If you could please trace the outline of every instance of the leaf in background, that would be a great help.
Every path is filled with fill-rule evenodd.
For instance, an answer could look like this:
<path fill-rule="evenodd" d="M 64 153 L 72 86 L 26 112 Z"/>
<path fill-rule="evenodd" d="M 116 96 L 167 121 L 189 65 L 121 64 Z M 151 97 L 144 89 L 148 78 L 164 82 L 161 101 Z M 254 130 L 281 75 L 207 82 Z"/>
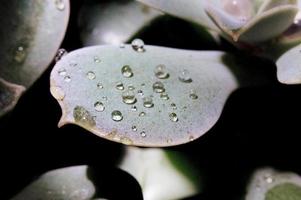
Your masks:
<path fill-rule="evenodd" d="M 139 183 L 142 189 L 144 200 L 169 200 L 186 198 L 197 194 L 201 192 L 201 182 L 202 182 L 199 170 L 194 167 L 181 153 L 173 151 L 156 148 L 148 148 L 144 149 L 135 147 L 127 147 L 124 159 L 120 163 L 119 167 L 133 176 Z"/>
<path fill-rule="evenodd" d="M 256 172 L 253 176 L 249 185 L 247 195 L 245 199 L 248 200 L 296 200 L 301 199 L 301 177 L 296 174 L 289 172 L 284 173 L 277 172 L 271 169 L 261 169 Z"/>
<path fill-rule="evenodd" d="M 158 11 L 143 5 L 137 2 L 133 1 L 110 1 L 106 2 L 96 1 L 92 1 L 83 6 L 80 16 L 79 21 L 79 25 L 81 29 L 81 38 L 85 46 L 88 46 L 102 44 L 119 44 L 127 42 L 145 27 L 151 23 L 154 20 L 163 15 Z"/>
<path fill-rule="evenodd" d="M 189 142 L 203 135 L 215 124 L 221 114 L 225 102 L 230 94 L 239 87 L 238 81 L 248 79 L 241 74 L 246 69 L 240 70 L 232 57 L 222 52 L 212 51 L 192 51 L 150 46 L 143 46 L 141 40 L 134 40 L 133 45 L 117 46 L 98 46 L 85 48 L 72 52 L 65 56 L 55 66 L 51 74 L 51 93 L 58 101 L 61 106 L 63 114 L 58 126 L 66 124 L 76 124 L 103 138 L 130 145 L 147 146 L 171 146 Z M 233 73 L 239 73 L 238 77 Z"/>
<path fill-rule="evenodd" d="M 27 88 L 31 86 L 35 80 L 39 78 L 39 77 L 51 62 L 55 55 L 61 43 L 65 33 L 69 16 L 69 1 L 65 0 L 27 1 L 14 0 L 10 1 L 2 1 L 0 8 L 0 23 L 3 28 L 0 32 L 1 45 L 0 52 L 0 77 L 7 82 L 23 86 Z M 12 109 L 12 105 L 8 108 L 0 108 L 2 116 L 6 112 Z M 3 98 L 3 102 L 0 103 L 7 105 L 8 100 Z M 4 96 L 0 90 L 0 96 Z"/>

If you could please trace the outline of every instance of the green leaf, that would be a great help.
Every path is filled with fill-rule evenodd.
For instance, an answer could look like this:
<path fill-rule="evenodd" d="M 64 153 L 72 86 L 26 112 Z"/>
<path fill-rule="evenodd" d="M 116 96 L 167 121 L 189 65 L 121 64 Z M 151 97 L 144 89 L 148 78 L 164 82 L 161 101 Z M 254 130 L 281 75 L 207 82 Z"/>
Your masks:
<path fill-rule="evenodd" d="M 139 47 L 126 45 L 124 46 L 98 46 L 85 48 L 72 52 L 65 56 L 55 66 L 51 74 L 51 93 L 58 101 L 61 106 L 63 114 L 58 126 L 69 124 L 76 124 L 103 138 L 126 144 L 144 146 L 170 146 L 189 142 L 203 135 L 215 124 L 221 114 L 225 102 L 230 94 L 253 74 L 246 73 L 246 68 L 238 68 L 235 60 L 230 56 L 222 52 L 214 51 L 192 51 L 150 46 Z M 164 65 L 166 69 L 158 70 L 159 65 Z"/>
<path fill-rule="evenodd" d="M 135 147 L 127 147 L 125 157 L 119 166 L 120 168 L 129 173 L 138 181 L 142 189 L 144 200 L 162 200 L 183 199 L 197 194 L 201 192 L 201 178 L 200 173 L 185 157 L 185 156 L 178 152 L 156 148 L 151 148 L 143 149 Z"/>
<path fill-rule="evenodd" d="M 79 19 L 79 25 L 81 29 L 81 38 L 85 46 L 88 46 L 102 44 L 119 44 L 124 43 L 128 41 L 132 38 L 145 27 L 151 23 L 151 22 L 164 14 L 158 11 L 143 5 L 137 2 L 133 1 L 107 1 L 109 2 L 93 1 L 95 2 L 84 5 L 81 11 Z"/>

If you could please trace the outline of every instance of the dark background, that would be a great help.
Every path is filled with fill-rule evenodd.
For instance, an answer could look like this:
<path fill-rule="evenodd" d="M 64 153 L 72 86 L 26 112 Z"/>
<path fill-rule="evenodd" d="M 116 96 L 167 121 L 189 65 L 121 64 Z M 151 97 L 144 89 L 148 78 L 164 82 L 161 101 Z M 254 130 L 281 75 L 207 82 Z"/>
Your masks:
<path fill-rule="evenodd" d="M 255 58 L 249 58 L 255 67 L 260 63 L 271 83 L 265 85 L 240 89 L 231 95 L 227 102 L 221 117 L 213 129 L 199 139 L 188 144 L 170 148 L 186 153 L 195 161 L 204 175 L 204 193 L 190 199 L 231 199 L 235 200 L 242 199 L 250 176 L 254 170 L 261 167 L 270 166 L 279 170 L 291 171 L 301 174 L 300 143 L 301 86 L 288 86 L 278 83 L 276 79 L 276 67 L 270 62 Z M 7 199 L 24 187 L 40 174 L 53 169 L 75 165 L 88 164 L 95 168 L 100 167 L 107 169 L 107 176 L 108 182 L 105 194 L 112 199 L 137 199 L 141 198 L 141 192 L 136 182 L 126 175 L 110 167 L 122 154 L 122 145 L 102 139 L 74 125 L 68 125 L 60 129 L 56 128 L 61 114 L 59 105 L 49 92 L 49 77 L 53 63 L 42 76 L 25 94 L 11 113 L 0 119 L 0 134 L 1 180 L 0 199 Z M 219 49 L 229 51 L 240 56 L 245 53 L 237 51 L 224 41 L 222 46 L 218 47 L 206 41 L 200 39 L 198 31 L 194 26 L 178 19 L 170 17 L 165 17 L 150 26 L 138 36 L 148 44 L 188 49 L 208 50 Z M 82 47 L 79 37 L 79 32 L 77 23 L 79 9 L 84 0 L 71 2 L 71 19 L 65 39 L 62 45 L 68 52 Z"/>

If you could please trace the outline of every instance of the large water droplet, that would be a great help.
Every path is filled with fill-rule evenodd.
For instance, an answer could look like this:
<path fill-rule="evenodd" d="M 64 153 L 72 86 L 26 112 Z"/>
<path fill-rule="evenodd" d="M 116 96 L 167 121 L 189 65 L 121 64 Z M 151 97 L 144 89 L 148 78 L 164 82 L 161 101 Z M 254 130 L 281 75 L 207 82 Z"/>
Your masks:
<path fill-rule="evenodd" d="M 156 82 L 153 84 L 153 88 L 154 92 L 159 93 L 163 93 L 165 91 L 164 84 L 163 83 L 158 81 L 159 82 Z"/>
<path fill-rule="evenodd" d="M 145 51 L 144 47 L 144 43 L 143 40 L 139 39 L 134 39 L 131 44 L 133 49 L 138 52 L 143 52 Z"/>
<path fill-rule="evenodd" d="M 135 94 L 134 92 L 130 90 L 127 90 L 123 92 L 122 95 L 122 99 L 124 103 L 129 104 L 134 104 L 136 101 Z"/>
<path fill-rule="evenodd" d="M 65 9 L 65 5 L 64 0 L 55 0 L 55 5 L 58 10 L 63 11 Z"/>
<path fill-rule="evenodd" d="M 154 71 L 156 77 L 160 79 L 165 79 L 169 77 L 169 73 L 168 73 L 165 65 L 161 64 L 157 66 L 156 67 Z"/>
<path fill-rule="evenodd" d="M 144 131 L 140 132 L 141 137 L 146 137 L 146 133 L 147 132 Z"/>
<path fill-rule="evenodd" d="M 169 117 L 172 122 L 177 122 L 178 120 L 177 114 L 175 113 L 171 113 L 170 112 Z"/>
<path fill-rule="evenodd" d="M 75 122 L 79 123 L 84 126 L 89 126 L 87 127 L 95 126 L 95 121 L 94 119 L 90 114 L 84 107 L 80 106 L 76 106 L 73 111 L 73 115 Z"/>
<path fill-rule="evenodd" d="M 112 119 L 112 120 L 117 121 L 117 122 L 122 120 L 123 118 L 123 116 L 121 112 L 117 110 L 116 110 L 111 113 Z"/>
<path fill-rule="evenodd" d="M 190 72 L 187 70 L 185 69 L 181 71 L 179 75 L 179 80 L 182 82 L 187 83 L 191 83 L 192 81 L 192 80 L 190 76 Z"/>
<path fill-rule="evenodd" d="M 164 92 L 160 94 L 160 98 L 164 100 L 168 100 L 169 98 L 168 94 Z"/>
<path fill-rule="evenodd" d="M 58 73 L 60 76 L 65 76 L 67 74 L 66 69 L 60 69 L 59 68 Z"/>
<path fill-rule="evenodd" d="M 65 94 L 61 87 L 55 86 L 51 86 L 50 89 L 51 94 L 58 100 L 63 100 L 65 96 Z"/>
<path fill-rule="evenodd" d="M 124 86 L 122 82 L 117 82 L 116 85 L 116 89 L 120 90 L 124 90 Z"/>
<path fill-rule="evenodd" d="M 26 54 L 25 50 L 23 46 L 19 46 L 19 48 L 18 46 L 15 52 L 14 59 L 14 60 L 19 63 L 23 62 L 25 60 Z"/>
<path fill-rule="evenodd" d="M 95 73 L 93 71 L 89 71 L 88 73 L 87 71 L 86 77 L 90 80 L 94 80 L 96 77 Z"/>
<path fill-rule="evenodd" d="M 96 63 L 100 63 L 101 61 L 98 56 L 94 56 L 94 62 Z"/>
<path fill-rule="evenodd" d="M 133 76 L 133 72 L 130 66 L 128 65 L 124 65 L 121 70 L 122 75 L 127 78 L 129 78 Z"/>
<path fill-rule="evenodd" d="M 137 127 L 136 126 L 132 126 L 132 131 L 136 132 L 137 131 Z"/>
<path fill-rule="evenodd" d="M 105 107 L 103 103 L 99 101 L 97 101 L 94 105 L 95 110 L 99 112 L 103 112 L 105 109 Z"/>
<path fill-rule="evenodd" d="M 55 57 L 55 62 L 57 62 L 62 59 L 63 56 L 67 55 L 68 52 L 64 49 L 59 49 L 57 52 L 56 56 Z"/>
<path fill-rule="evenodd" d="M 65 76 L 64 79 L 65 82 L 70 82 L 71 81 L 71 77 L 69 76 Z"/>
<path fill-rule="evenodd" d="M 153 107 L 154 106 L 152 97 L 148 96 L 149 97 L 144 97 L 143 99 L 143 103 L 144 107 L 149 108 Z"/>
<path fill-rule="evenodd" d="M 196 94 L 195 90 L 191 90 L 189 96 L 190 98 L 194 100 L 198 99 L 198 95 Z"/>

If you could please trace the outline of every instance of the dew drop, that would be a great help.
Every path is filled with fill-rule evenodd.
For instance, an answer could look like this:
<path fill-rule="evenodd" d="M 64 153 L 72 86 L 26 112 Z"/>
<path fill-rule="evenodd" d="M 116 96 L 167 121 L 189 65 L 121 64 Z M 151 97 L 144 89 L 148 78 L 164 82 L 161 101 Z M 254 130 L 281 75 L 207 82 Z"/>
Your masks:
<path fill-rule="evenodd" d="M 144 112 L 140 112 L 139 115 L 139 117 L 143 117 L 147 114 Z"/>
<path fill-rule="evenodd" d="M 194 100 L 198 99 L 198 95 L 196 94 L 195 90 L 191 90 L 189 96 L 190 98 Z"/>
<path fill-rule="evenodd" d="M 124 65 L 121 70 L 122 75 L 127 78 L 129 78 L 133 76 L 133 72 L 130 66 L 128 65 Z"/>
<path fill-rule="evenodd" d="M 105 101 L 107 101 L 109 99 L 105 96 L 104 96 L 101 98 Z"/>
<path fill-rule="evenodd" d="M 156 67 L 154 71 L 156 77 L 160 79 L 165 79 L 169 77 L 169 73 L 168 73 L 165 65 L 161 64 L 157 66 Z"/>
<path fill-rule="evenodd" d="M 192 136 L 189 136 L 189 141 L 193 141 L 195 139 L 194 136 L 190 135 Z"/>
<path fill-rule="evenodd" d="M 55 5 L 58 10 L 63 11 L 65 9 L 65 5 L 63 0 L 55 0 Z"/>
<path fill-rule="evenodd" d="M 155 82 L 153 85 L 153 88 L 154 92 L 159 93 L 163 93 L 165 90 L 163 83 L 158 81 L 159 82 Z"/>
<path fill-rule="evenodd" d="M 137 93 L 141 96 L 145 95 L 144 94 L 142 90 L 138 90 Z"/>
<path fill-rule="evenodd" d="M 168 94 L 164 92 L 160 94 L 160 98 L 164 100 L 168 100 L 169 98 Z"/>
<path fill-rule="evenodd" d="M 123 118 L 123 116 L 121 112 L 117 110 L 115 110 L 111 113 L 112 119 L 112 120 L 117 121 L 117 122 L 122 120 Z"/>
<path fill-rule="evenodd" d="M 69 76 L 65 76 L 64 79 L 65 82 L 70 82 L 71 81 L 71 77 Z"/>
<path fill-rule="evenodd" d="M 142 83 L 141 86 L 144 87 L 145 85 L 145 83 Z"/>
<path fill-rule="evenodd" d="M 169 117 L 172 122 L 177 122 L 178 120 L 177 114 L 175 113 L 171 113 L 170 112 Z"/>
<path fill-rule="evenodd" d="M 176 110 L 177 108 L 177 107 L 175 103 L 171 103 L 171 105 L 170 105 L 172 109 Z"/>
<path fill-rule="evenodd" d="M 150 97 L 144 97 L 143 100 L 143 106 L 147 108 L 150 108 L 154 106 L 152 97 L 148 96 Z"/>
<path fill-rule="evenodd" d="M 130 90 L 127 90 L 123 92 L 122 95 L 122 99 L 124 103 L 129 104 L 134 104 L 136 101 L 135 93 L 134 92 Z"/>
<path fill-rule="evenodd" d="M 119 46 L 119 48 L 123 49 L 124 47 L 125 49 L 125 44 L 121 43 Z"/>
<path fill-rule="evenodd" d="M 190 76 L 190 72 L 187 70 L 185 69 L 181 71 L 179 75 L 179 80 L 182 82 L 187 83 L 191 83 L 192 81 L 192 80 Z"/>
<path fill-rule="evenodd" d="M 60 76 L 65 76 L 67 74 L 66 69 L 60 69 L 59 68 L 58 73 Z"/>
<path fill-rule="evenodd" d="M 50 89 L 51 94 L 58 100 L 63 100 L 65 96 L 65 94 L 61 87 L 55 86 L 51 86 Z"/>
<path fill-rule="evenodd" d="M 104 88 L 102 83 L 97 83 L 97 88 L 102 89 Z"/>
<path fill-rule="evenodd" d="M 129 85 L 128 88 L 128 89 L 132 91 L 136 89 L 135 88 L 133 85 Z"/>
<path fill-rule="evenodd" d="M 97 101 L 94 105 L 94 109 L 99 112 L 103 112 L 105 109 L 105 107 L 103 103 L 99 101 Z"/>
<path fill-rule="evenodd" d="M 131 112 L 132 111 L 136 112 L 137 111 L 137 107 L 136 106 L 132 106 L 131 108 Z"/>
<path fill-rule="evenodd" d="M 269 184 L 274 182 L 274 178 L 270 175 L 265 175 L 264 178 L 267 183 L 269 183 Z"/>
<path fill-rule="evenodd" d="M 116 85 L 116 89 L 119 90 L 124 90 L 124 86 L 122 82 L 117 82 Z"/>
<path fill-rule="evenodd" d="M 90 126 L 95 126 L 95 121 L 88 111 L 83 107 L 81 106 L 76 106 L 73 111 L 73 115 L 75 122 L 79 123 L 85 126 L 92 127 Z"/>
<path fill-rule="evenodd" d="M 25 60 L 26 54 L 25 50 L 23 46 L 19 46 L 19 48 L 18 46 L 15 52 L 14 59 L 14 60 L 19 63 L 23 62 Z"/>
<path fill-rule="evenodd" d="M 143 40 L 139 39 L 134 39 L 131 44 L 133 49 L 138 52 L 143 52 L 145 51 L 144 47 L 144 43 Z"/>
<path fill-rule="evenodd" d="M 141 137 L 146 137 L 146 133 L 147 132 L 144 131 L 140 132 Z"/>
<path fill-rule="evenodd" d="M 137 127 L 136 126 L 132 126 L 132 131 L 136 132 L 137 131 Z"/>
<path fill-rule="evenodd" d="M 88 73 L 87 71 L 86 77 L 90 80 L 94 80 L 96 77 L 95 73 L 91 71 L 89 71 Z"/>
<path fill-rule="evenodd" d="M 96 63 L 100 63 L 101 61 L 98 56 L 94 56 L 94 62 Z"/>
<path fill-rule="evenodd" d="M 57 52 L 56 56 L 55 57 L 55 62 L 57 62 L 62 59 L 63 56 L 67 55 L 68 52 L 64 49 L 59 49 Z"/>

